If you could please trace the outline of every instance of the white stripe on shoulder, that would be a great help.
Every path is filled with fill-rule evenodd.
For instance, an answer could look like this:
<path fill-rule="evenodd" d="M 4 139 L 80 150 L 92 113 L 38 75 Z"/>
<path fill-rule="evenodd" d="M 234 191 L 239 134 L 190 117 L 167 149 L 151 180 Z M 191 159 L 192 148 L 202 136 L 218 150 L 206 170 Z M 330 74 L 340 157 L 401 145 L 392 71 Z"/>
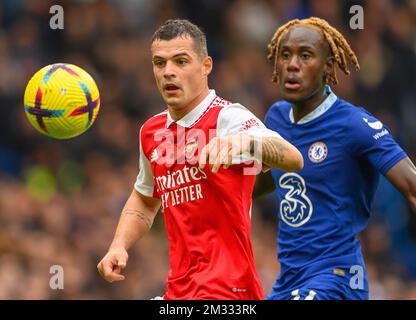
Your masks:
<path fill-rule="evenodd" d="M 150 119 L 158 116 L 163 115 L 168 113 L 168 110 L 166 110 L 162 112 L 152 116 L 153 117 L 148 118 Z"/>

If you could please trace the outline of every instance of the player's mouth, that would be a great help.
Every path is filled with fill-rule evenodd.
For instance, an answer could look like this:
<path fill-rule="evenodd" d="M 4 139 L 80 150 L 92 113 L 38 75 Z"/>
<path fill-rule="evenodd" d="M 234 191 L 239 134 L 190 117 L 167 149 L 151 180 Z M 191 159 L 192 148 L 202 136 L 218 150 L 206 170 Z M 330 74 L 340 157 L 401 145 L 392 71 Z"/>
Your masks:
<path fill-rule="evenodd" d="M 301 87 L 300 80 L 298 78 L 294 77 L 287 77 L 284 82 L 284 87 L 289 90 L 297 90 Z"/>
<path fill-rule="evenodd" d="M 168 83 L 164 85 L 164 91 L 168 94 L 176 94 L 180 89 L 180 87 L 173 83 Z"/>

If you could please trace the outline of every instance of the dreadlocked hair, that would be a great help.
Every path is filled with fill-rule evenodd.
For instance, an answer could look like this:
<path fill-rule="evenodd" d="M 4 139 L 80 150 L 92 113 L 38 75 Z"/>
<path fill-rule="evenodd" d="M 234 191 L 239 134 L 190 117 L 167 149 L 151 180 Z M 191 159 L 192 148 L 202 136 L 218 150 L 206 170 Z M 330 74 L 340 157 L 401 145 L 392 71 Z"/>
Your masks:
<path fill-rule="evenodd" d="M 357 57 L 344 37 L 341 33 L 329 24 L 326 20 L 315 17 L 311 17 L 303 20 L 295 19 L 290 21 L 284 25 L 277 29 L 271 41 L 268 45 L 269 54 L 268 55 L 268 60 L 274 60 L 274 70 L 272 80 L 273 82 L 277 82 L 278 76 L 277 68 L 278 52 L 281 40 L 290 28 L 297 26 L 313 26 L 320 30 L 329 45 L 332 54 L 338 67 L 347 75 L 351 74 L 347 65 L 347 59 L 346 54 L 348 55 L 348 59 L 354 64 L 357 71 L 361 68 L 360 67 Z M 333 71 L 327 75 L 326 81 L 336 85 L 338 81 L 335 68 L 333 68 Z"/>

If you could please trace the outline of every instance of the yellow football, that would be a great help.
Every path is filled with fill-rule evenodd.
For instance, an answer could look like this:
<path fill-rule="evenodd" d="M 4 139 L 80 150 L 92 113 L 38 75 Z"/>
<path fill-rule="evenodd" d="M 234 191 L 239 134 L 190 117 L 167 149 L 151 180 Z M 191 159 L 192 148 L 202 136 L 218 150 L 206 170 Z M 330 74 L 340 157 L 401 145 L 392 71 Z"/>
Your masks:
<path fill-rule="evenodd" d="M 30 122 L 38 131 L 47 136 L 58 139 L 69 139 L 80 135 L 90 128 L 94 122 L 98 114 L 100 106 L 100 97 L 98 88 L 93 78 L 84 70 L 76 65 L 63 63 L 57 63 L 44 67 L 35 73 L 28 83 L 24 95 L 24 109 L 27 117 Z"/>

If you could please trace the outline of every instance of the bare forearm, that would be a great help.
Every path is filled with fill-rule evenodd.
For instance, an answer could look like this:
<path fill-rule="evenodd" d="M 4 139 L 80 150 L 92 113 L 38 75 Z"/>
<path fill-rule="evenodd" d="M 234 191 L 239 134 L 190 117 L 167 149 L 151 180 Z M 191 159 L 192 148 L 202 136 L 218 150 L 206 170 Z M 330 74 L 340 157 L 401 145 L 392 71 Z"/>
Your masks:
<path fill-rule="evenodd" d="M 276 137 L 267 137 L 259 139 L 255 138 L 255 143 L 261 143 L 261 154 L 262 162 L 266 165 L 272 168 L 276 168 L 281 169 L 287 171 L 294 171 L 299 170 L 303 168 L 303 158 L 299 151 L 292 145 L 288 142 L 280 138 Z"/>
<path fill-rule="evenodd" d="M 122 247 L 127 250 L 135 243 L 150 229 L 150 225 L 146 221 L 132 213 L 132 211 L 127 212 L 123 212 L 120 217 L 119 223 L 117 227 L 113 241 L 110 247 Z"/>
<path fill-rule="evenodd" d="M 126 203 L 121 213 L 117 228 L 111 247 L 121 246 L 127 250 L 129 248 L 143 236 L 151 227 L 155 216 L 158 209 L 157 202 L 149 204 L 145 202 L 142 198 L 137 195 L 136 191 L 133 191 Z"/>
<path fill-rule="evenodd" d="M 387 179 L 407 198 L 412 209 L 416 214 L 416 167 L 411 160 L 407 157 L 398 162 L 395 166 L 388 171 L 386 175 Z"/>
<path fill-rule="evenodd" d="M 408 200 L 412 210 L 415 215 L 416 213 L 416 170 L 415 172 L 414 181 L 410 183 L 410 187 L 408 192 L 405 195 Z"/>

